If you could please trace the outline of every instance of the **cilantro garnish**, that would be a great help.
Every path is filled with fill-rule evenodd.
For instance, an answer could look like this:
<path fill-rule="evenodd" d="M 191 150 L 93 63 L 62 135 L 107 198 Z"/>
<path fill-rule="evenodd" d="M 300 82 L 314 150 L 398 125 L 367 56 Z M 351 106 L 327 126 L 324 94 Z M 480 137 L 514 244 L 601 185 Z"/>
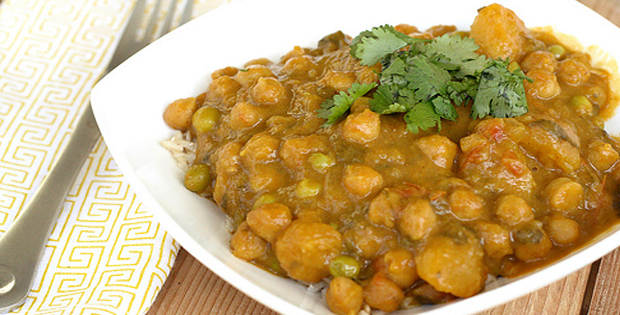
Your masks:
<path fill-rule="evenodd" d="M 472 38 L 448 34 L 429 40 L 412 38 L 395 30 L 392 26 L 384 25 L 361 33 L 353 39 L 351 46 L 351 56 L 360 59 L 360 64 L 369 66 L 381 62 L 383 70 L 379 73 L 380 83 L 376 90 L 370 103 L 370 109 L 381 114 L 403 113 L 409 131 L 416 132 L 437 126 L 441 129 L 441 119 L 456 120 L 457 114 L 455 107 L 473 101 L 471 118 L 481 118 L 487 115 L 503 118 L 521 115 L 528 111 L 523 84 L 523 80 L 531 80 L 519 69 L 511 72 L 507 68 L 509 61 L 505 60 L 488 58 L 475 52 L 479 49 Z M 357 97 L 363 96 L 376 86 L 356 84 L 345 92 L 341 92 L 321 105 L 319 117 L 327 119 L 326 125 L 331 125 L 340 117 L 345 114 Z"/>
<path fill-rule="evenodd" d="M 384 56 L 421 40 L 413 38 L 395 30 L 391 25 L 385 25 L 381 27 L 376 27 L 369 31 L 362 32 L 352 40 L 351 49 L 351 53 L 359 59 L 361 59 L 361 64 L 369 66 L 373 65 L 380 61 Z"/>
<path fill-rule="evenodd" d="M 355 101 L 357 99 L 363 96 L 378 85 L 375 83 L 366 84 L 354 83 L 346 92 L 342 91 L 331 99 L 326 101 L 321 104 L 321 109 L 318 109 L 318 117 L 323 118 L 328 120 L 323 124 L 326 126 L 333 124 L 339 118 L 347 112 Z"/>
<path fill-rule="evenodd" d="M 504 118 L 518 116 L 527 113 L 528 109 L 524 89 L 523 80 L 532 80 L 519 71 L 511 72 L 507 69 L 508 61 L 496 60 L 491 61 L 496 66 L 488 67 L 482 72 L 478 89 L 471 112 L 473 118 L 482 118 L 489 114 L 495 117 Z"/>

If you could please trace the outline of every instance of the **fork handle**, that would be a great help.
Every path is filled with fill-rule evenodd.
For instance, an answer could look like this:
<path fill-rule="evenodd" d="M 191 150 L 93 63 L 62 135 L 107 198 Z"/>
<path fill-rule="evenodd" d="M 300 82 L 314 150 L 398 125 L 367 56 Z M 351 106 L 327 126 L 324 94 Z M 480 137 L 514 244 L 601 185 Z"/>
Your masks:
<path fill-rule="evenodd" d="M 12 306 L 25 300 L 34 281 L 37 265 L 69 190 L 100 135 L 90 104 L 88 104 L 78 121 L 76 127 L 63 151 L 32 198 L 0 240 L 0 273 L 0 312 L 9 310 Z"/>

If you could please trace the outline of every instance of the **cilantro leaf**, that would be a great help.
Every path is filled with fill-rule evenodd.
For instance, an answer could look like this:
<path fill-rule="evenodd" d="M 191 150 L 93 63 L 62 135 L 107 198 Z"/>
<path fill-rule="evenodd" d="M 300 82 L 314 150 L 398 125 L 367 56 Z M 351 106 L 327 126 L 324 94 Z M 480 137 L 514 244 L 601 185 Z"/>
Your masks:
<path fill-rule="evenodd" d="M 446 93 L 446 87 L 451 77 L 448 71 L 439 67 L 432 63 L 426 58 L 420 56 L 416 56 L 410 59 L 411 66 L 406 76 L 408 83 L 409 81 L 408 88 L 415 91 L 416 100 L 419 102 L 425 102 L 437 95 Z"/>
<path fill-rule="evenodd" d="M 398 103 L 398 89 L 395 85 L 383 84 L 379 85 L 373 97 L 370 102 L 370 108 L 371 110 L 380 114 L 388 114 L 396 112 L 405 112 L 409 109 Z"/>
<path fill-rule="evenodd" d="M 477 79 L 470 77 L 466 77 L 460 81 L 451 81 L 448 83 L 447 92 L 451 100 L 453 100 L 454 104 L 459 105 L 463 104 L 474 98 L 478 87 L 478 83 Z"/>
<path fill-rule="evenodd" d="M 347 112 L 355 101 L 366 94 L 378 85 L 375 83 L 365 83 L 361 84 L 356 82 L 346 91 L 342 91 L 331 99 L 327 100 L 321 104 L 321 108 L 317 110 L 318 116 L 319 117 L 327 120 L 323 126 L 328 126 L 334 123 Z"/>
<path fill-rule="evenodd" d="M 474 101 L 471 114 L 473 118 L 482 118 L 489 114 L 495 117 L 502 118 L 513 117 L 525 114 L 528 110 L 523 83 L 524 80 L 530 80 L 520 69 L 510 72 L 507 68 L 508 60 L 493 60 L 490 66 L 482 72 L 477 92 Z"/>
<path fill-rule="evenodd" d="M 446 34 L 439 37 L 422 47 L 422 52 L 431 60 L 439 66 L 447 69 L 456 71 L 454 77 L 460 79 L 466 76 L 473 76 L 482 71 L 486 66 L 488 62 L 486 57 L 477 53 L 479 47 L 472 38 L 464 38 L 459 35 L 452 35 Z"/>
<path fill-rule="evenodd" d="M 404 119 L 407 124 L 407 128 L 410 132 L 417 133 L 419 129 L 426 130 L 435 126 L 440 126 L 440 118 L 435 112 L 433 107 L 434 106 L 427 102 L 419 103 L 414 106 L 404 115 Z"/>
<path fill-rule="evenodd" d="M 434 111 L 442 118 L 450 120 L 457 120 L 457 113 L 455 108 L 450 99 L 441 97 L 436 97 L 431 102 L 434 108 Z"/>
<path fill-rule="evenodd" d="M 353 40 L 351 46 L 351 55 L 359 59 L 362 65 L 370 66 L 377 63 L 386 56 L 409 45 L 418 40 L 397 31 L 391 26 L 386 25 L 381 27 L 376 27 L 369 31 L 363 32 L 355 38 Z"/>

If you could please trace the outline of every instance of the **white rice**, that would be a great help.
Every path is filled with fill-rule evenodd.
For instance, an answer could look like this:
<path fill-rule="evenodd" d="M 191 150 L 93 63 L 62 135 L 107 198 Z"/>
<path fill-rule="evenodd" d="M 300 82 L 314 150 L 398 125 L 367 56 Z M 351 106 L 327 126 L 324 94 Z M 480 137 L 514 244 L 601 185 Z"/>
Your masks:
<path fill-rule="evenodd" d="M 176 131 L 172 138 L 161 142 L 162 146 L 171 152 L 176 162 L 178 167 L 185 172 L 188 170 L 191 165 L 194 161 L 196 156 L 195 152 L 197 146 L 195 142 L 192 142 L 190 133 L 186 132 Z"/>

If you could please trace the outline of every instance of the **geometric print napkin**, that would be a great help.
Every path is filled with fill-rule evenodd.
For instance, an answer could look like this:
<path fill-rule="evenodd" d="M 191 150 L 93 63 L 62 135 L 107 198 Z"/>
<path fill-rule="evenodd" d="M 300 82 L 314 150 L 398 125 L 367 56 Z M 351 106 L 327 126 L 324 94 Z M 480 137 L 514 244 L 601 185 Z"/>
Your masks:
<path fill-rule="evenodd" d="M 20 210 L 34 193 L 57 157 L 75 126 L 76 118 L 88 102 L 90 90 L 101 76 L 116 45 L 123 26 L 133 5 L 133 1 L 119 0 L 0 0 L 0 238 L 20 214 Z M 110 154 L 104 141 L 100 139 L 95 145 L 70 191 L 45 249 L 34 284 L 24 305 L 8 314 L 145 314 L 169 274 L 180 246 L 154 219 L 126 182 Z M 202 1 L 195 2 L 194 16 L 210 10 L 222 1 Z"/>

